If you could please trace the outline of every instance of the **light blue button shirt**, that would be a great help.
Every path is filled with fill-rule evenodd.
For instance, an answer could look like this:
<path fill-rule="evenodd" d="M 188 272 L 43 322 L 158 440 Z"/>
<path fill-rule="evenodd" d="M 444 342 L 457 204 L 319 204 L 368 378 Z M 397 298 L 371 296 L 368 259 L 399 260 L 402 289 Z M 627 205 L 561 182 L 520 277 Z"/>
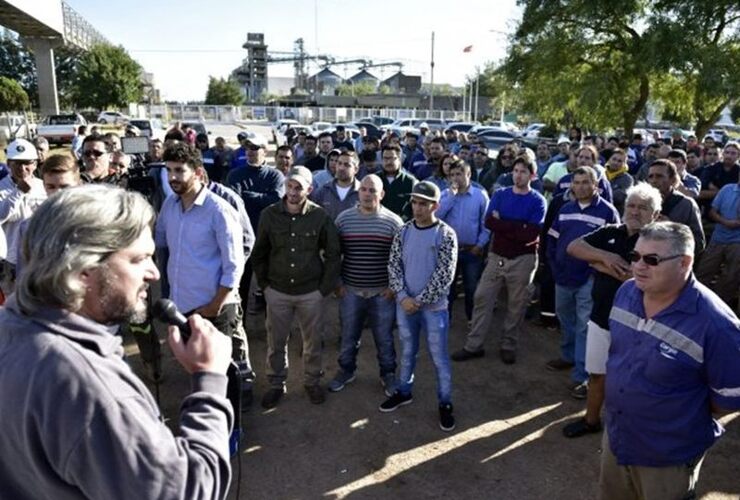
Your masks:
<path fill-rule="evenodd" d="M 233 289 L 224 303 L 234 303 L 237 299 L 237 292 L 244 265 L 243 233 L 236 211 L 225 201 L 204 187 L 189 208 L 184 210 L 179 196 L 168 197 L 163 203 L 155 228 L 155 242 L 158 247 L 167 247 L 169 251 L 167 270 L 170 287 L 170 299 L 185 313 L 210 303 L 217 293 L 219 286 Z"/>
<path fill-rule="evenodd" d="M 448 188 L 442 191 L 440 205 L 436 215 L 453 228 L 456 233 L 459 246 L 468 245 L 474 245 L 485 249 L 490 237 L 490 230 L 485 227 L 485 215 L 489 200 L 487 193 L 481 188 L 471 185 L 465 194 L 453 194 Z"/>

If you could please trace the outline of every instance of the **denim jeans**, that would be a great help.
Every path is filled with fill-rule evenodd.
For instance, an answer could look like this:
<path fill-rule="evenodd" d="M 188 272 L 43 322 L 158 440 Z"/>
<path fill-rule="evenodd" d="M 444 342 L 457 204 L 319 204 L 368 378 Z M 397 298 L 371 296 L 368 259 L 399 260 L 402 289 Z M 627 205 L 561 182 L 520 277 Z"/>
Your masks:
<path fill-rule="evenodd" d="M 347 290 L 340 303 L 341 343 L 338 364 L 345 373 L 350 374 L 354 373 L 357 367 L 356 361 L 361 342 L 362 331 L 366 320 L 368 318 L 376 347 L 380 376 L 390 373 L 395 374 L 396 366 L 396 357 L 393 334 L 396 310 L 395 301 L 386 299 L 380 294 L 368 297 Z"/>
<path fill-rule="evenodd" d="M 593 303 L 591 292 L 594 280 L 590 278 L 585 284 L 575 287 L 556 285 L 556 311 L 561 327 L 562 334 L 561 349 L 561 356 L 563 360 L 573 362 L 575 366 L 572 375 L 573 382 L 585 382 L 588 377 L 585 367 L 585 357 L 587 333 L 587 326 Z"/>
<path fill-rule="evenodd" d="M 449 317 L 447 310 L 428 311 L 423 309 L 413 314 L 406 314 L 399 303 L 396 312 L 401 350 L 401 357 L 399 383 L 397 390 L 402 394 L 406 395 L 411 394 L 414 380 L 414 372 L 418 354 L 421 331 L 425 332 L 430 356 L 435 368 L 438 387 L 437 391 L 439 403 L 444 404 L 451 403 L 452 376 L 448 348 L 448 339 Z"/>
<path fill-rule="evenodd" d="M 477 285 L 480 279 L 483 268 L 483 256 L 477 256 L 468 251 L 459 251 L 455 278 L 452 284 L 448 298 L 448 308 L 451 316 L 453 304 L 458 292 L 456 284 L 458 274 L 462 276 L 463 286 L 465 297 L 465 311 L 467 320 L 471 320 L 474 306 L 474 297 Z"/>

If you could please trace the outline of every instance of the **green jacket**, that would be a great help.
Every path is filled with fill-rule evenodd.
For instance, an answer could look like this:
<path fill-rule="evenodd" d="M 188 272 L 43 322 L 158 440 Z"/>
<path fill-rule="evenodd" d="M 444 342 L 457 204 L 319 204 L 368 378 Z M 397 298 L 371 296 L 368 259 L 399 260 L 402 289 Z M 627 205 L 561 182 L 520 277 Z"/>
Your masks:
<path fill-rule="evenodd" d="M 317 290 L 325 296 L 332 292 L 336 286 L 340 270 L 340 244 L 336 227 L 326 211 L 307 199 L 301 214 L 291 214 L 286 211 L 284 201 L 282 200 L 263 210 L 259 221 L 257 240 L 251 258 L 257 281 L 261 288 L 271 287 L 280 292 L 291 295 L 301 295 Z"/>

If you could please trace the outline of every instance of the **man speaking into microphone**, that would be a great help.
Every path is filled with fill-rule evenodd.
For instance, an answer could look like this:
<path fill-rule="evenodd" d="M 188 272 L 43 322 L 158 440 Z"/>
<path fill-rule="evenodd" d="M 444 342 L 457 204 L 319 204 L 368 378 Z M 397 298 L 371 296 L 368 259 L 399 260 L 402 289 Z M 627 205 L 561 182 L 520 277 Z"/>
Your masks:
<path fill-rule="evenodd" d="M 225 498 L 230 479 L 228 436 L 234 419 L 231 407 L 225 396 L 227 381 L 225 374 L 231 355 L 231 341 L 198 315 L 189 319 L 191 338 L 184 344 L 177 327 L 169 328 L 169 343 L 175 357 L 192 376 L 192 389 L 181 405 L 179 437 L 175 437 L 161 421 L 158 408 L 147 388 L 124 362 L 121 338 L 114 333 L 119 323 L 129 320 L 137 321 L 145 315 L 149 284 L 160 277 L 152 260 L 154 212 L 142 196 L 119 189 L 100 185 L 74 188 L 57 193 L 40 206 L 28 226 L 22 250 L 27 263 L 14 294 L 0 311 L 0 437 L 0 482 L 3 498 L 24 499 L 60 498 L 155 499 Z"/>

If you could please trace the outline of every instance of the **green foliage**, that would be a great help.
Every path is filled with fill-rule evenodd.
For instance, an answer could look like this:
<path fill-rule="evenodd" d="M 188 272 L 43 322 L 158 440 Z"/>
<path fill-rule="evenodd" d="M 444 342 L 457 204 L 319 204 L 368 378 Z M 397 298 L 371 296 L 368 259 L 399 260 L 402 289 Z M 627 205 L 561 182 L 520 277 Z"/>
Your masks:
<path fill-rule="evenodd" d="M 27 109 L 29 105 L 29 99 L 27 93 L 18 82 L 4 76 L 0 76 L 0 112 L 4 112 L 19 111 Z"/>
<path fill-rule="evenodd" d="M 237 82 L 231 79 L 217 78 L 210 76 L 209 83 L 205 100 L 205 104 L 214 105 L 232 105 L 237 106 L 243 104 L 244 100 L 244 96 Z"/>
<path fill-rule="evenodd" d="M 140 77 L 142 69 L 138 63 L 130 57 L 123 47 L 104 44 L 94 46 L 81 56 L 76 73 L 72 90 L 73 99 L 78 106 L 105 109 L 111 107 L 124 107 L 132 102 L 139 102 L 143 95 L 142 86 Z"/>
<path fill-rule="evenodd" d="M 682 122 L 696 123 L 697 132 L 710 126 L 718 118 L 722 108 L 739 95 L 740 53 L 739 33 L 740 5 L 736 0 L 629 0 L 618 2 L 607 0 L 520 0 L 523 16 L 511 41 L 509 52 L 502 71 L 509 86 L 519 88 L 521 110 L 549 123 L 565 127 L 576 125 L 589 129 L 623 128 L 629 134 L 637 119 L 644 116 L 649 98 L 668 116 Z"/>
<path fill-rule="evenodd" d="M 35 59 L 33 55 L 14 35 L 0 36 L 0 76 L 4 76 L 19 83 L 28 95 L 31 106 L 38 107 L 38 83 Z M 54 49 L 55 69 L 59 99 L 62 108 L 73 108 L 74 104 L 71 99 L 72 95 L 71 87 L 82 52 L 78 49 L 71 47 L 63 46 Z"/>
<path fill-rule="evenodd" d="M 731 113 L 731 118 L 734 123 L 739 124 L 740 124 L 740 102 L 738 102 L 733 105 L 732 105 L 730 109 Z"/>
<path fill-rule="evenodd" d="M 354 84 L 348 83 L 342 83 L 336 87 L 336 95 L 341 96 L 359 96 L 372 95 L 378 93 L 375 84 L 369 81 L 362 81 Z"/>

